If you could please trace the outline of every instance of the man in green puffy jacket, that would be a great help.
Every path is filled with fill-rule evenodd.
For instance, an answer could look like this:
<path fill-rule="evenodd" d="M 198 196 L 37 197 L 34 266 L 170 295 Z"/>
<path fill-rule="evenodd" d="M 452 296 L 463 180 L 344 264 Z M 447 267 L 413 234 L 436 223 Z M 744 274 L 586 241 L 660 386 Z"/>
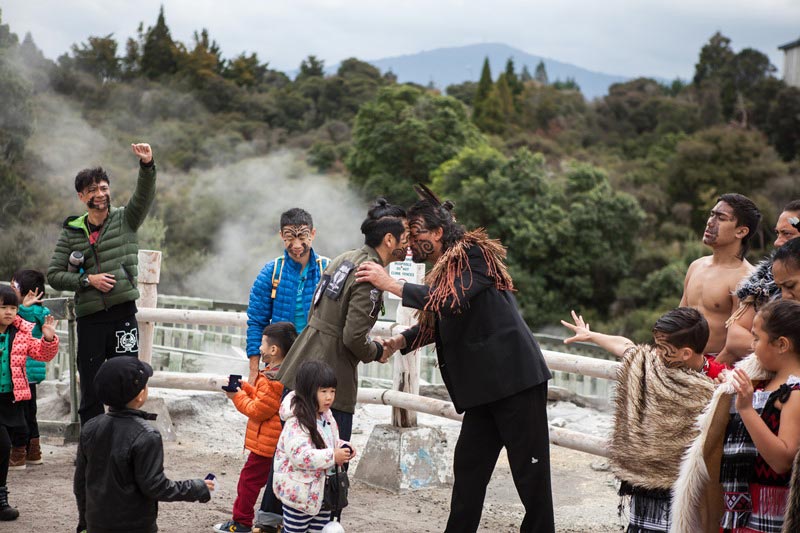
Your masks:
<path fill-rule="evenodd" d="M 154 198 L 156 171 L 150 144 L 131 144 L 133 152 L 140 160 L 138 182 L 130 200 L 125 207 L 112 207 L 110 201 L 110 181 L 105 171 L 99 167 L 80 171 L 75 179 L 75 186 L 79 200 L 87 206 L 87 213 L 66 219 L 47 272 L 49 284 L 57 290 L 75 291 L 78 341 L 78 370 L 80 375 L 81 401 L 79 411 L 82 424 L 104 412 L 103 404 L 96 398 L 93 383 L 98 368 L 107 358 L 119 355 L 138 356 L 138 329 L 135 300 L 139 297 L 136 282 L 138 263 L 137 231 L 145 219 Z M 79 264 L 75 252 L 82 254 L 83 262 Z"/>

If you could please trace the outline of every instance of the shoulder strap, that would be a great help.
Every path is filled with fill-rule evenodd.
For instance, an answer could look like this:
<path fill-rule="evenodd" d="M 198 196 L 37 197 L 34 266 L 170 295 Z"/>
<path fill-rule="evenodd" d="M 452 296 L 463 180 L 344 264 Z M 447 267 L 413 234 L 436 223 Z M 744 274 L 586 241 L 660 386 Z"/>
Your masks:
<path fill-rule="evenodd" d="M 281 280 L 282 271 L 284 264 L 284 256 L 279 256 L 274 260 L 275 262 L 272 275 L 272 282 L 271 299 L 275 300 L 277 288 Z"/>
<path fill-rule="evenodd" d="M 329 259 L 325 257 L 319 256 L 316 261 L 317 263 L 318 268 L 320 277 L 321 278 L 323 274 L 329 263 Z"/>

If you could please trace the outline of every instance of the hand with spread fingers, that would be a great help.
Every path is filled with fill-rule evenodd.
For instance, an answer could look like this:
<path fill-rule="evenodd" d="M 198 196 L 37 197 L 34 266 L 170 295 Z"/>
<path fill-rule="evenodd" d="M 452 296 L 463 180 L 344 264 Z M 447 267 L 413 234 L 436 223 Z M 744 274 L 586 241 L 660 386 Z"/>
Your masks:
<path fill-rule="evenodd" d="M 22 304 L 23 306 L 28 307 L 32 306 L 36 304 L 40 304 L 43 300 L 44 296 L 44 292 L 40 292 L 38 288 L 28 291 L 28 293 L 24 296 Z"/>
<path fill-rule="evenodd" d="M 561 320 L 562 325 L 573 331 L 574 335 L 570 338 L 564 339 L 563 343 L 568 344 L 576 342 L 591 342 L 591 332 L 589 324 L 585 322 L 582 316 L 577 314 L 574 310 L 570 312 L 574 322 L 574 324 Z"/>
<path fill-rule="evenodd" d="M 45 319 L 45 323 L 41 326 L 42 334 L 42 338 L 47 342 L 51 342 L 55 337 L 55 320 L 52 315 L 48 315 Z"/>

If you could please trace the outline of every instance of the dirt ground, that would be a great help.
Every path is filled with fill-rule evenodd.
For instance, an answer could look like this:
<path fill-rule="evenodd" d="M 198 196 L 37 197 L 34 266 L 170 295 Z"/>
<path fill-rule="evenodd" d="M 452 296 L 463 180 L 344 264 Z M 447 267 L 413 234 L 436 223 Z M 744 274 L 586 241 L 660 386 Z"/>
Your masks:
<path fill-rule="evenodd" d="M 244 462 L 242 447 L 245 420 L 221 394 L 154 390 L 151 395 L 164 400 L 172 420 L 176 441 L 166 442 L 165 470 L 171 479 L 202 477 L 209 472 L 216 473 L 221 483 L 212 500 L 206 504 L 188 503 L 161 503 L 158 522 L 161 531 L 170 532 L 210 531 L 213 524 L 230 518 L 239 472 Z M 604 468 L 604 460 L 593 456 L 553 446 L 551 452 L 553 487 L 557 531 L 567 533 L 588 532 L 601 533 L 622 531 L 623 519 L 617 517 L 618 499 L 615 495 L 612 476 Z M 0 526 L 0 531 L 75 531 L 77 516 L 72 488 L 73 462 L 77 445 L 60 443 L 54 438 L 44 438 L 44 464 L 9 473 L 10 502 L 20 510 L 20 518 L 7 526 Z M 343 523 L 348 533 L 413 532 L 441 532 L 448 516 L 450 487 L 423 490 L 398 495 L 369 486 L 355 479 L 351 488 L 350 505 L 343 513 Z M 488 488 L 480 532 L 518 532 L 523 510 L 518 500 L 505 455 L 501 454 L 492 480 Z M 373 425 L 390 421 L 390 411 L 387 406 L 359 406 L 355 419 L 353 441 L 357 449 L 363 449 Z M 448 452 L 452 454 L 459 423 L 422 415 L 419 423 L 439 426 L 446 432 Z M 63 417 L 63 406 L 53 407 L 60 400 L 46 397 L 39 405 L 45 415 L 60 412 Z"/>

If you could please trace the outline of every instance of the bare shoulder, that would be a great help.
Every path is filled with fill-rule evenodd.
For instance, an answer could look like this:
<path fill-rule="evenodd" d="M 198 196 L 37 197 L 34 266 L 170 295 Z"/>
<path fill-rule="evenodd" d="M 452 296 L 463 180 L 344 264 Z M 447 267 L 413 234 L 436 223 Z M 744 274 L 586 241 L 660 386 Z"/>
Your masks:
<path fill-rule="evenodd" d="M 738 270 L 744 275 L 748 275 L 752 273 L 755 269 L 755 266 L 750 263 L 745 259 L 744 259 L 741 266 Z"/>
<path fill-rule="evenodd" d="M 712 256 L 702 256 L 691 263 L 687 271 L 687 276 L 696 270 L 704 268 L 710 265 L 711 260 Z"/>
<path fill-rule="evenodd" d="M 741 266 L 735 269 L 731 270 L 728 276 L 726 276 L 730 285 L 731 285 L 732 290 L 735 290 L 741 282 L 742 280 L 747 278 L 751 275 L 755 268 L 755 267 L 745 260 L 743 260 Z"/>

